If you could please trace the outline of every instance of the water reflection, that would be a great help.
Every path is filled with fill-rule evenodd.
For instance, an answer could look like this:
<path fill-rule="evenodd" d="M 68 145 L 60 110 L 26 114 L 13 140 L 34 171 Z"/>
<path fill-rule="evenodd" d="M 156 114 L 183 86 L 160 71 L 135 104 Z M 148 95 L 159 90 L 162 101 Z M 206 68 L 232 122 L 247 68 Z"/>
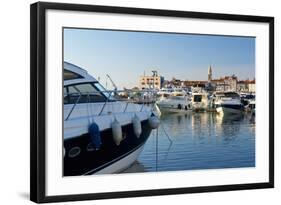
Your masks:
<path fill-rule="evenodd" d="M 239 135 L 240 131 L 240 125 L 244 118 L 244 116 L 243 114 L 233 115 L 223 115 L 217 114 L 216 117 L 216 131 L 218 135 L 216 136 L 221 136 L 225 142 L 229 142 L 236 139 Z"/>
<path fill-rule="evenodd" d="M 238 115 L 221 115 L 214 113 L 187 113 L 183 114 L 169 114 L 161 116 L 161 125 L 158 130 L 158 144 L 156 144 L 156 131 L 152 133 L 145 146 L 143 151 L 134 166 L 130 168 L 129 172 L 158 171 L 188 170 L 197 169 L 240 167 L 251 167 L 255 166 L 255 119 L 251 116 L 246 114 Z M 156 152 L 156 145 L 158 151 Z"/>

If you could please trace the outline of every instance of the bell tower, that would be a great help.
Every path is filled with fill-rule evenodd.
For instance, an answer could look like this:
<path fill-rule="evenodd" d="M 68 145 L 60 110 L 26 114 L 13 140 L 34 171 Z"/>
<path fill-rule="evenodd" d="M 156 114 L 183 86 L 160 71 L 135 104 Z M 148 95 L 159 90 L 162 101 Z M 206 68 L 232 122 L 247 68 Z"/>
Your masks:
<path fill-rule="evenodd" d="M 211 82 L 212 80 L 212 71 L 211 64 L 208 70 L 208 82 Z"/>

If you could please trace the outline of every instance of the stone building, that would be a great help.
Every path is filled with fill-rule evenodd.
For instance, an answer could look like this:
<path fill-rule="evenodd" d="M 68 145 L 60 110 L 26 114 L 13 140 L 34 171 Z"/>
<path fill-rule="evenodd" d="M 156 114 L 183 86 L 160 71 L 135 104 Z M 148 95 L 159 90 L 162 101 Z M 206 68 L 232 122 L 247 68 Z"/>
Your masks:
<path fill-rule="evenodd" d="M 145 75 L 140 76 L 139 79 L 139 88 L 142 89 L 161 89 L 161 87 L 164 81 L 164 77 L 158 75 L 157 71 L 153 71 L 153 75 L 149 76 Z"/>

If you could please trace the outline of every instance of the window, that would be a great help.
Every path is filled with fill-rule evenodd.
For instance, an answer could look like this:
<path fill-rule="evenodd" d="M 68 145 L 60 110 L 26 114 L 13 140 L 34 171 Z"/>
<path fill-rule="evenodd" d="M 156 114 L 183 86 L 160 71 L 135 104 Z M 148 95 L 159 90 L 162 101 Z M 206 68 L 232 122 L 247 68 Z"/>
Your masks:
<path fill-rule="evenodd" d="M 114 92 L 108 91 L 99 83 L 97 82 L 98 83 L 94 83 L 95 88 L 101 92 L 99 93 L 101 93 L 107 97 L 105 98 L 111 99 L 109 100 L 114 100 L 113 93 L 114 95 Z"/>
<path fill-rule="evenodd" d="M 194 95 L 193 97 L 193 101 L 196 102 L 201 102 L 202 100 L 202 95 Z"/>
<path fill-rule="evenodd" d="M 83 77 L 73 72 L 68 70 L 64 70 L 64 80 L 71 80 L 81 78 Z"/>
<path fill-rule="evenodd" d="M 104 102 L 107 100 L 106 99 L 105 95 L 101 92 L 95 87 L 94 87 L 92 83 L 83 83 L 85 84 L 80 84 L 68 86 L 65 87 L 65 91 L 64 104 L 86 103 L 93 102 Z"/>
<path fill-rule="evenodd" d="M 64 88 L 64 97 L 68 96 L 67 95 L 67 90 L 65 86 Z"/>

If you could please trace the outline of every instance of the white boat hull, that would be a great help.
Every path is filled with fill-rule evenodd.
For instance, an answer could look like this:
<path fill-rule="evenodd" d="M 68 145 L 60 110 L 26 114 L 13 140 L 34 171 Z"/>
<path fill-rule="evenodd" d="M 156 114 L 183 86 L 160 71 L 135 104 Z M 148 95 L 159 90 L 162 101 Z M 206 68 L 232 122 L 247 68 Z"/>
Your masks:
<path fill-rule="evenodd" d="M 208 107 L 208 106 L 203 103 L 193 103 L 192 106 L 193 111 L 206 111 Z"/>
<path fill-rule="evenodd" d="M 160 111 L 164 113 L 188 113 L 192 111 L 192 109 L 180 109 L 176 108 L 166 107 L 162 106 L 164 107 L 159 106 Z"/>
<path fill-rule="evenodd" d="M 157 102 L 157 106 L 158 106 L 161 112 L 172 113 L 183 113 L 190 112 L 191 110 L 191 106 L 189 102 L 186 98 L 181 98 L 183 99 L 162 99 Z"/>
<path fill-rule="evenodd" d="M 122 155 L 119 160 L 114 163 L 95 173 L 96 174 L 107 174 L 118 173 L 126 169 L 132 165 L 135 162 L 142 151 L 144 147 L 144 144 L 138 148 L 134 151 L 125 157 L 122 158 Z"/>
<path fill-rule="evenodd" d="M 241 114 L 242 112 L 242 110 L 240 109 L 236 109 L 223 107 L 220 107 L 216 108 L 216 111 L 221 114 Z"/>

